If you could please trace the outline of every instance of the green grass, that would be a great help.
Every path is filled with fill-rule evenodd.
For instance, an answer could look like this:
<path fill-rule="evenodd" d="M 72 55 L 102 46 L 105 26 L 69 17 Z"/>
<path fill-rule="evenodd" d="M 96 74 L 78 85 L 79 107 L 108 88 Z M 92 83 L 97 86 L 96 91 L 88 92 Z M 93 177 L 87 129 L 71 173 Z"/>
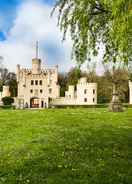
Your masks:
<path fill-rule="evenodd" d="M 132 184 L 132 109 L 128 109 L 128 111 L 121 113 L 111 113 L 104 109 L 51 109 L 47 110 L 0 110 L 0 184 Z"/>

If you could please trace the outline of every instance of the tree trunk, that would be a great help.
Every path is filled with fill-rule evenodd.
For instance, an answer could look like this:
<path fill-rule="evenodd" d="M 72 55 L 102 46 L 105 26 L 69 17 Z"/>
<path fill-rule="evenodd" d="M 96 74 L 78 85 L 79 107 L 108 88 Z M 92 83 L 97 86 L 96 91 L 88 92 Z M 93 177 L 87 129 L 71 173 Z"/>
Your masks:
<path fill-rule="evenodd" d="M 113 112 L 122 112 L 123 110 L 123 106 L 121 102 L 120 103 L 119 95 L 117 90 L 117 86 L 116 83 L 113 83 L 113 89 L 112 100 L 109 106 L 109 110 Z"/>

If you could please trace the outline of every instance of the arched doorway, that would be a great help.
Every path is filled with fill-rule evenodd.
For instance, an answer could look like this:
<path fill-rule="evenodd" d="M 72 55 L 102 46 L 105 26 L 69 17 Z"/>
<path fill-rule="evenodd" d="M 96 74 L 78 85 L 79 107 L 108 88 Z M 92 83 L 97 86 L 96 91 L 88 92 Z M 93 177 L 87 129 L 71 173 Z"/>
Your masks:
<path fill-rule="evenodd" d="M 39 98 L 33 97 L 35 98 L 31 98 L 30 101 L 30 107 L 33 108 L 39 108 Z"/>

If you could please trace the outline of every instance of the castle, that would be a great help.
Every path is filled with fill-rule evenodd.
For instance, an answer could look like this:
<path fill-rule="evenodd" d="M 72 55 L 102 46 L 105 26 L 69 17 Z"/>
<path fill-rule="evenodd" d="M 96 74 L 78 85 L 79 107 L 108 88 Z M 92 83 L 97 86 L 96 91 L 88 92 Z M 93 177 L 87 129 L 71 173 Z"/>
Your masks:
<path fill-rule="evenodd" d="M 89 83 L 87 82 L 87 78 L 85 77 L 80 78 L 76 86 L 71 85 L 69 86 L 67 91 L 65 91 L 65 97 L 60 97 L 60 90 L 61 86 L 59 86 L 58 81 L 58 65 L 52 68 L 50 68 L 42 67 L 41 63 L 41 59 L 38 58 L 38 52 L 36 48 L 36 57 L 32 59 L 32 67 L 31 69 L 23 68 L 22 69 L 20 65 L 17 65 L 16 74 L 17 77 L 18 91 L 17 97 L 15 98 L 15 102 L 14 104 L 16 107 L 21 109 L 26 108 L 46 108 L 58 106 L 67 106 L 92 105 L 96 105 L 97 103 L 97 83 Z M 3 92 L 0 92 L 0 105 L 2 105 L 2 98 L 8 96 L 10 96 L 10 93 L 8 84 L 7 84 L 3 86 Z M 132 83 L 130 80 L 129 83 L 129 103 L 132 104 Z"/>
<path fill-rule="evenodd" d="M 16 76 L 17 76 L 18 90 L 18 94 L 16 99 L 15 100 L 15 104 L 17 108 L 47 108 L 51 106 L 66 105 L 93 105 L 97 104 L 97 84 L 95 83 L 87 83 L 87 79 L 85 78 L 81 78 L 78 83 L 75 91 L 75 86 L 69 86 L 69 90 L 65 92 L 65 97 L 60 97 L 60 87 L 58 83 L 58 66 L 56 66 L 52 68 L 48 68 L 42 67 L 41 63 L 41 59 L 38 58 L 38 46 L 37 44 L 36 51 L 36 56 L 32 61 L 32 68 L 30 69 L 25 68 L 21 68 L 20 65 L 17 65 Z"/>
<path fill-rule="evenodd" d="M 60 97 L 60 90 L 61 86 L 59 86 L 58 81 L 58 65 L 52 68 L 50 68 L 42 67 L 41 61 L 42 60 L 38 58 L 38 46 L 37 44 L 36 51 L 36 57 L 32 59 L 32 67 L 31 69 L 23 68 L 22 69 L 20 65 L 17 65 L 16 74 L 17 77 L 18 93 L 16 98 L 13 99 L 15 100 L 14 104 L 16 107 L 21 109 L 26 108 L 46 108 L 58 106 L 67 106 L 92 105 L 96 105 L 97 103 L 97 83 L 89 83 L 87 82 L 87 78 L 85 77 L 80 78 L 76 86 L 71 85 L 69 86 L 67 91 L 65 91 L 65 97 Z M 3 92 L 0 92 L 0 105 L 2 105 L 2 98 L 5 97 L 10 96 L 9 86 L 10 85 L 6 84 L 3 87 Z M 130 80 L 129 83 L 129 103 L 132 104 L 132 83 Z"/>
<path fill-rule="evenodd" d="M 25 69 L 20 67 L 20 65 L 17 65 L 17 71 L 16 71 L 18 86 L 18 95 L 16 101 L 17 107 L 20 108 L 26 107 L 35 108 L 48 108 L 50 99 L 54 99 L 60 96 L 60 87 L 58 84 L 58 66 L 56 66 L 53 68 L 48 69 L 46 68 L 41 68 L 41 60 L 36 57 L 37 58 L 32 59 L 32 69 Z"/>
<path fill-rule="evenodd" d="M 77 88 L 76 92 L 74 86 L 69 86 L 69 90 L 65 92 L 65 97 L 60 97 L 60 87 L 58 84 L 58 65 L 53 68 L 42 68 L 41 65 L 41 60 L 37 58 L 33 58 L 35 59 L 32 59 L 32 68 L 30 69 L 21 68 L 20 65 L 17 65 L 17 71 L 16 71 L 18 87 L 18 95 L 15 101 L 16 107 L 19 108 L 47 108 L 51 106 L 66 105 L 88 105 L 97 104 L 97 84 L 95 83 L 87 83 L 87 79 L 85 78 L 81 78 L 77 84 Z"/>

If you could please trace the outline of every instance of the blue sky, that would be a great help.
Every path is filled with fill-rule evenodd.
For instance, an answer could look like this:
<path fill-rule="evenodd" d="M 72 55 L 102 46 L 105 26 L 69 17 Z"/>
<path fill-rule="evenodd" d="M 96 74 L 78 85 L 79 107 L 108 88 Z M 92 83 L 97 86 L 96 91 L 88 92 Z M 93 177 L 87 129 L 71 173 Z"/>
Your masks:
<path fill-rule="evenodd" d="M 3 62 L 4 66 L 8 68 L 11 71 L 15 71 L 17 63 L 24 67 L 28 68 L 31 67 L 31 61 L 34 56 L 35 58 L 35 45 L 36 41 L 39 41 L 39 56 L 42 60 L 43 65 L 46 67 L 48 66 L 51 67 L 55 65 L 59 65 L 59 71 L 67 71 L 76 64 L 71 60 L 72 42 L 68 33 L 66 41 L 62 44 L 62 34 L 57 26 L 57 18 L 58 16 L 56 11 L 54 15 L 51 19 L 50 15 L 56 0 L 0 0 L 0 55 L 4 58 Z M 99 72 L 102 70 L 99 64 Z M 86 69 L 86 63 L 84 66 Z M 99 58 L 95 58 L 98 60 Z"/>
<path fill-rule="evenodd" d="M 35 54 L 35 43 L 38 39 L 39 43 L 39 57 L 41 58 L 44 65 L 48 65 L 50 67 L 58 64 L 61 71 L 69 70 L 71 66 L 75 65 L 71 61 L 71 51 L 72 43 L 69 35 L 66 42 L 62 44 L 62 34 L 57 26 L 57 11 L 51 19 L 50 14 L 55 3 L 55 0 L 0 0 L 0 56 L 3 56 L 4 59 L 2 63 L 12 71 L 15 71 L 16 65 L 19 64 L 23 67 L 31 67 L 31 61 Z"/>
<path fill-rule="evenodd" d="M 0 40 L 2 40 L 6 39 L 5 32 L 9 32 L 8 31 L 12 25 L 13 21 L 14 20 L 16 16 L 16 13 L 17 7 L 23 2 L 27 0 L 0 0 L 0 16 L 3 17 L 4 20 L 2 21 L 4 21 L 2 26 L 0 28 Z M 56 1 L 54 0 L 41 0 L 41 2 L 42 2 L 49 5 L 54 5 Z"/>

